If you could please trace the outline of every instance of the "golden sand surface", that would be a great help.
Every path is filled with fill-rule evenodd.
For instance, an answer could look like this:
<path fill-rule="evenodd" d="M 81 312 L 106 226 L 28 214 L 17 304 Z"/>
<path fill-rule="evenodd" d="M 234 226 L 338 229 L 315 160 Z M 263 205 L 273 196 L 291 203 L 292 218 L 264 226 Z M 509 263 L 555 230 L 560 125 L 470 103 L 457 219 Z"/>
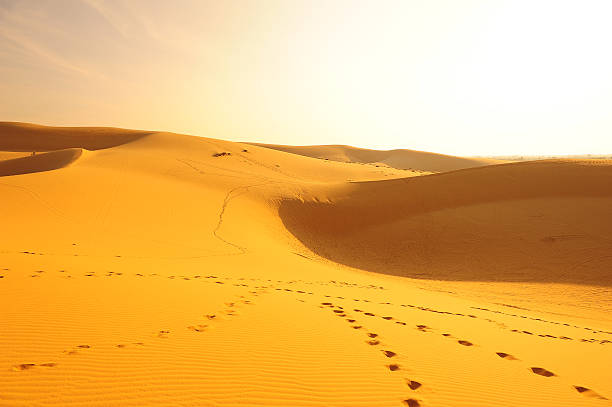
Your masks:
<path fill-rule="evenodd" d="M 353 147 L 329 146 L 289 150 L 171 133 L 103 128 L 58 128 L 19 123 L 0 123 L 0 406 L 443 406 L 609 406 L 612 392 L 612 160 L 549 160 L 503 164 L 404 150 L 396 150 L 392 158 L 357 156 Z"/>

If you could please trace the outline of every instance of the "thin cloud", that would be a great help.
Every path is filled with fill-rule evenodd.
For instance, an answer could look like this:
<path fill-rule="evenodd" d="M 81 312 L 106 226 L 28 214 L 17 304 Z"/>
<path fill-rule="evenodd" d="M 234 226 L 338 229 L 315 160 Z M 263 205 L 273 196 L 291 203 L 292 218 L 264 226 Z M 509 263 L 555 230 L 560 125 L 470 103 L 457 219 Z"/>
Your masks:
<path fill-rule="evenodd" d="M 130 33 L 128 28 L 130 25 L 125 22 L 122 17 L 122 13 L 117 13 L 113 8 L 108 6 L 107 3 L 101 0 L 82 0 L 82 3 L 88 6 L 105 20 L 119 35 L 125 39 L 130 39 Z"/>
<path fill-rule="evenodd" d="M 8 7 L 0 8 L 0 48 L 7 59 L 13 54 L 17 53 L 33 59 L 43 66 L 58 70 L 62 72 L 100 79 L 104 78 L 103 76 L 72 62 L 68 59 L 44 45 L 43 41 L 38 41 L 32 33 L 33 31 L 32 27 L 36 27 L 37 31 L 41 31 L 49 33 L 56 32 L 56 27 L 50 26 L 39 18 L 40 13 L 32 13 L 31 10 L 25 10 L 15 7 L 9 11 Z"/>

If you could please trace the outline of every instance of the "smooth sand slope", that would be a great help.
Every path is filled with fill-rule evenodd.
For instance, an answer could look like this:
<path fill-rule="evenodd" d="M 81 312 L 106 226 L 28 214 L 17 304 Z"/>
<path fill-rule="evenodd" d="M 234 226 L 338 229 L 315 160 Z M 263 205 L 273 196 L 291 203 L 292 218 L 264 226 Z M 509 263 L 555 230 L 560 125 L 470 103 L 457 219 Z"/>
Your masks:
<path fill-rule="evenodd" d="M 411 170 L 419 172 L 442 172 L 487 165 L 503 163 L 504 161 L 500 160 L 481 158 L 467 158 L 414 150 L 403 149 L 387 150 L 373 150 L 341 145 L 299 146 L 276 145 L 257 143 L 252 143 L 259 146 L 315 158 L 344 162 L 371 164 L 383 164 L 393 168 Z"/>
<path fill-rule="evenodd" d="M 331 202 L 288 200 L 281 204 L 279 212 L 288 229 L 313 251 L 332 260 L 362 269 L 411 277 L 447 280 L 563 282 L 612 286 L 612 161 L 557 161 L 551 160 L 482 167 L 423 177 L 376 182 L 354 183 L 330 197 Z"/>
<path fill-rule="evenodd" d="M 46 128 L 21 124 L 4 124 L 0 126 L 1 169 L 0 188 L 0 406 L 605 406 L 612 397 L 612 328 L 609 279 L 603 254 L 610 215 L 607 194 L 592 192 L 609 183 L 608 163 L 560 162 L 495 166 L 440 175 L 409 178 L 418 172 L 312 158 L 251 145 L 173 134 L 112 129 Z M 478 253 L 465 252 L 481 232 L 500 241 L 498 274 L 478 265 Z M 586 263 L 575 270 L 584 280 L 567 279 L 560 271 L 551 278 L 542 278 L 554 260 L 562 266 L 568 257 L 549 258 L 551 254 L 580 256 Z M 433 265 L 429 269 L 399 252 L 416 250 L 405 242 L 409 234 L 421 247 L 447 246 L 421 255 Z M 513 264 L 527 264 L 540 269 L 535 279 L 515 278 Z M 522 237 L 532 225 L 534 249 L 502 237 Z M 482 262 L 490 262 L 496 242 L 486 240 Z M 408 264 L 427 274 L 408 279 L 397 274 L 416 276 L 401 265 Z M 447 281 L 428 280 L 442 277 L 444 263 L 449 265 Z M 546 187 L 537 180 L 566 180 Z M 386 254 L 389 271 L 380 266 Z M 35 156 L 15 152 L 39 151 Z"/>

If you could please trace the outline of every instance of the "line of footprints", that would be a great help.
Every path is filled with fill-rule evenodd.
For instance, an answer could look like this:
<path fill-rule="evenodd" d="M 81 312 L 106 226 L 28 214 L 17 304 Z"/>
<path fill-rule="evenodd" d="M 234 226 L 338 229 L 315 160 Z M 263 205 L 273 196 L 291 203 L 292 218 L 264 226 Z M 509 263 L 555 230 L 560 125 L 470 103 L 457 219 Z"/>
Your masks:
<path fill-rule="evenodd" d="M 169 279 L 179 278 L 184 280 L 197 279 L 213 279 L 208 281 L 214 284 L 224 284 L 223 280 L 236 280 L 234 285 L 253 289 L 248 293 L 255 296 L 265 293 L 267 289 L 273 289 L 282 292 L 312 295 L 316 293 L 286 288 L 279 288 L 272 285 L 260 285 L 252 287 L 244 283 L 245 278 L 238 278 L 195 275 L 197 276 L 168 276 Z M 186 328 L 195 332 L 204 332 L 222 316 L 232 317 L 236 315 L 236 306 L 253 304 L 252 300 L 244 296 L 240 296 L 234 301 L 225 302 L 226 308 L 215 313 L 206 314 L 204 323 L 197 323 Z M 297 283 L 340 286 L 350 288 L 384 289 L 383 287 L 365 286 L 344 282 L 330 280 L 329 282 L 310 282 L 299 280 L 283 281 L 279 280 L 275 281 L 252 278 L 248 280 L 261 282 L 292 284 Z M 356 324 L 356 319 L 349 317 L 343 307 L 329 302 L 323 302 L 320 306 L 332 308 L 335 315 L 345 318 L 354 330 L 366 330 L 363 326 Z M 405 304 L 401 304 L 402 307 L 410 307 L 418 310 L 464 317 L 477 318 L 477 316 L 436 310 L 431 308 Z M 38 364 L 32 363 L 23 363 L 12 367 L 16 371 L 27 370 L 37 367 L 47 368 L 54 367 L 58 363 L 51 362 Z M 585 396 L 606 399 L 587 387 L 574 385 L 574 389 Z M 556 377 L 554 373 L 542 367 L 529 367 L 532 373 L 545 377 Z M 381 345 L 380 339 L 376 333 L 367 332 L 367 343 L 371 346 L 377 346 Z M 74 348 L 63 352 L 68 355 L 73 355 L 83 350 L 90 349 L 91 345 L 78 345 Z M 443 336 L 453 339 L 457 339 L 457 344 L 468 347 L 473 346 L 473 343 L 467 340 L 454 338 L 450 333 L 442 333 Z M 423 385 L 416 380 L 406 379 L 407 386 L 413 391 L 418 390 Z M 415 398 L 407 398 L 403 403 L 410 407 L 418 407 L 423 402 Z M 498 357 L 509 361 L 520 360 L 506 352 L 496 352 Z M 398 354 L 390 350 L 381 350 L 384 356 L 391 359 L 396 358 Z M 407 326 L 405 322 L 396 320 L 390 316 L 381 316 L 382 319 L 401 325 Z M 398 363 L 387 364 L 388 369 L 393 372 L 402 370 Z M 422 332 L 432 332 L 432 328 L 425 325 L 416 325 L 416 329 Z M 160 338 L 167 338 L 171 331 L 166 330 L 160 330 L 156 336 Z M 368 317 L 375 317 L 376 314 L 358 309 L 352 310 Z M 111 272 L 104 274 L 108 277 L 120 277 L 122 273 Z M 583 339 L 582 342 L 611 343 L 607 340 L 596 341 Z M 507 314 L 502 312 L 473 307 L 479 310 Z M 37 271 L 32 277 L 39 277 L 45 271 Z M 125 344 L 116 344 L 117 349 L 129 346 Z M 85 277 L 96 277 L 95 273 L 86 273 Z M 135 342 L 131 345 L 144 346 L 144 342 Z M 353 299 L 353 301 L 372 302 L 366 299 Z M 540 320 L 559 325 L 569 325 L 550 321 Z M 554 338 L 554 336 L 542 334 L 538 336 Z M 523 316 L 508 313 L 508 315 L 526 318 Z M 532 333 L 527 331 L 511 330 L 515 332 Z M 137 272 L 136 277 L 147 277 Z M 156 274 L 150 274 L 151 277 L 161 277 Z M 596 333 L 598 332 L 589 328 L 583 328 Z M 598 331 L 604 334 L 612 334 L 605 331 Z M 559 339 L 572 339 L 567 337 L 559 337 Z M 393 305 L 389 302 L 380 304 Z M 323 297 L 332 298 L 328 294 Z M 489 322 L 497 322 L 485 318 Z M 334 297 L 344 300 L 344 297 Z M 536 318 L 529 319 L 541 320 Z"/>
<path fill-rule="evenodd" d="M 329 308 L 337 316 L 343 318 L 351 324 L 351 329 L 369 331 L 353 317 L 340 305 L 336 305 L 331 302 L 321 302 L 320 308 Z M 572 387 L 579 393 L 585 396 L 602 399 L 607 399 L 587 387 L 575 385 Z M 378 334 L 371 332 L 366 332 L 367 337 L 366 342 L 368 345 L 377 347 L 383 345 Z M 557 375 L 547 369 L 540 367 L 530 367 L 529 370 L 533 373 L 545 377 L 556 377 Z M 422 406 L 422 400 L 415 397 L 409 397 L 402 402 L 409 407 L 417 407 Z M 457 340 L 458 345 L 470 347 L 475 345 L 468 340 L 455 338 L 449 333 L 442 333 L 442 336 Z M 422 387 L 422 383 L 411 378 L 406 378 L 406 384 L 413 392 Z M 519 359 L 505 352 L 496 352 L 497 356 L 505 360 L 512 361 L 518 361 Z M 381 349 L 382 354 L 388 358 L 393 359 L 399 355 L 395 352 L 387 349 Z M 401 371 L 401 366 L 397 363 L 390 363 L 385 366 L 392 372 Z M 406 322 L 396 320 L 390 316 L 381 316 L 382 319 L 397 324 L 407 326 Z M 420 324 L 415 326 L 417 330 L 425 333 L 432 332 L 432 328 L 425 325 Z M 353 309 L 353 311 L 368 317 L 376 317 L 376 314 L 359 309 Z"/>
<path fill-rule="evenodd" d="M 329 286 L 329 285 L 346 288 L 355 288 L 385 290 L 383 286 L 366 285 L 360 285 L 353 283 L 342 281 L 331 280 L 327 281 L 317 281 L 291 280 L 287 281 L 266 279 L 268 280 L 251 278 L 250 281 L 258 281 L 270 283 L 277 283 L 290 284 L 301 283 L 311 285 Z M 594 333 L 612 335 L 612 332 L 592 329 L 587 327 L 582 327 L 575 325 L 547 320 L 539 318 L 493 310 L 479 307 L 470 307 L 476 310 L 495 313 L 518 318 L 528 319 L 545 323 L 581 329 Z M 510 330 L 511 332 L 545 338 L 565 340 L 573 340 L 575 339 L 567 336 L 558 336 L 542 333 L 537 333 L 525 330 L 517 329 L 510 329 L 506 324 L 498 322 L 492 319 L 484 318 L 485 321 L 496 324 L 499 328 Z M 455 316 L 477 318 L 475 315 L 442 311 L 426 307 L 422 307 L 413 305 L 401 304 L 402 307 L 410 307 L 424 311 Z M 202 278 L 206 278 L 223 279 L 227 281 L 235 280 L 230 277 L 202 276 L 198 275 L 192 276 L 177 276 L 171 275 L 166 278 L 188 280 Z M 612 340 L 592 338 L 579 338 L 580 342 L 600 344 L 612 344 Z M 107 271 L 103 276 L 110 277 L 118 277 L 124 274 L 120 272 Z M 41 277 L 45 271 L 37 269 L 30 277 Z M 91 277 L 102 276 L 95 273 L 85 273 L 84 277 Z M 59 273 L 64 273 L 67 278 L 72 278 L 72 275 L 66 274 L 66 270 L 60 270 Z M 147 275 L 150 277 L 160 277 L 160 275 L 155 273 Z M 141 273 L 136 273 L 135 276 L 140 277 L 148 277 Z M 244 278 L 237 278 L 236 281 L 244 281 Z M 363 303 L 371 301 L 363 299 Z M 7 267 L 3 271 L 10 271 Z M 380 303 L 383 304 L 394 305 L 390 303 Z M 0 278 L 4 278 L 4 275 L 0 275 Z M 355 298 L 354 301 L 361 301 Z M 288 289 L 285 291 L 292 291 Z M 307 294 L 314 294 L 310 292 Z"/>
<path fill-rule="evenodd" d="M 342 306 L 334 304 L 330 302 L 322 302 L 320 306 L 322 308 L 329 308 L 337 316 L 344 319 L 351 324 L 351 328 L 358 330 L 369 331 L 362 325 L 357 324 L 357 320 L 348 316 L 347 312 Z M 382 345 L 379 335 L 376 333 L 370 332 L 366 332 L 366 343 L 371 346 L 377 347 Z M 422 383 L 412 378 L 406 378 L 405 380 L 408 388 L 413 391 L 416 391 L 422 387 Z M 422 401 L 415 397 L 410 397 L 403 400 L 404 404 L 410 407 L 417 407 L 422 406 Z M 381 349 L 382 354 L 386 357 L 393 360 L 399 355 L 395 352 L 387 349 Z M 397 372 L 401 370 L 399 363 L 390 363 L 385 366 L 392 372 Z M 364 315 L 375 316 L 371 313 L 364 313 Z M 363 311 L 355 309 L 354 311 L 363 313 Z"/>
<path fill-rule="evenodd" d="M 221 316 L 235 317 L 237 314 L 236 308 L 242 305 L 254 305 L 253 297 L 256 297 L 266 292 L 266 287 L 258 286 L 248 292 L 249 296 L 243 295 L 238 295 L 236 299 L 224 303 L 225 308 L 221 310 L 203 315 L 206 323 L 199 323 L 185 327 L 193 332 L 203 332 L 210 327 L 210 324 L 219 321 Z M 23 363 L 12 366 L 11 371 L 21 371 L 30 370 L 38 367 L 45 368 L 50 368 L 55 367 L 59 364 L 55 362 L 47 362 L 43 363 Z M 88 350 L 93 349 L 93 346 L 86 344 L 80 344 L 62 352 L 62 354 L 72 356 Z M 165 329 L 155 332 L 155 337 L 164 339 L 168 338 L 172 331 Z M 115 344 L 115 348 L 125 348 L 129 346 L 145 346 L 145 342 L 134 342 L 130 344 Z M 222 282 L 216 282 L 220 284 L 225 284 Z"/>

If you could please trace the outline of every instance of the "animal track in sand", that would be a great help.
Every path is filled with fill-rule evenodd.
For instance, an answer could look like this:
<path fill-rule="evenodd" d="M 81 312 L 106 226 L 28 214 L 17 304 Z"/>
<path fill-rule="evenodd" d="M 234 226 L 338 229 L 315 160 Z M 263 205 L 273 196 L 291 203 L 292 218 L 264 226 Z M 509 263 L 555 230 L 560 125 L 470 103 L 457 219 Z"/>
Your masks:
<path fill-rule="evenodd" d="M 412 399 L 407 399 L 403 401 L 408 407 L 420 407 L 421 405 L 418 400 L 414 399 L 410 398 Z"/>
<path fill-rule="evenodd" d="M 396 353 L 392 351 L 387 350 L 383 350 L 382 352 L 386 357 L 391 358 L 397 356 L 397 353 Z"/>
<path fill-rule="evenodd" d="M 458 343 L 464 346 L 473 346 L 473 343 L 469 342 L 471 341 L 463 340 L 458 340 Z"/>
<path fill-rule="evenodd" d="M 547 377 L 551 377 L 556 376 L 553 372 L 549 371 L 546 369 L 538 367 L 531 367 L 530 370 L 534 373 L 541 376 Z"/>
<path fill-rule="evenodd" d="M 389 364 L 391 365 L 387 365 L 388 369 L 391 371 L 396 371 L 400 369 L 400 366 L 397 364 Z"/>

